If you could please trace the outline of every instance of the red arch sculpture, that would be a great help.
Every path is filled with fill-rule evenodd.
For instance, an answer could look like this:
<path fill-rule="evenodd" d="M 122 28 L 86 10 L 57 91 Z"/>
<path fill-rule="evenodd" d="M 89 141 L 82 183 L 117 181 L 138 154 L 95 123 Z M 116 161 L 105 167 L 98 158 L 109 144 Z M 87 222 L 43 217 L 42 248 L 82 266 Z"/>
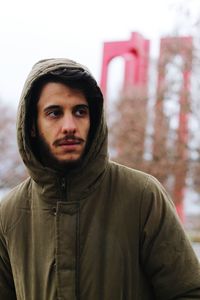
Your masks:
<path fill-rule="evenodd" d="M 158 65 L 158 77 L 157 98 L 157 102 L 155 108 L 155 122 L 154 129 L 155 133 L 154 142 L 154 156 L 159 151 L 156 146 L 160 147 L 159 136 L 159 131 L 161 127 L 161 117 L 164 121 L 164 111 L 163 106 L 164 94 L 165 80 L 166 82 L 165 70 L 168 63 L 177 55 L 181 56 L 183 62 L 182 73 L 183 78 L 182 83 L 181 89 L 179 95 L 179 106 L 180 104 L 179 116 L 177 132 L 177 138 L 173 147 L 175 147 L 177 158 L 177 160 L 180 159 L 181 165 L 179 168 L 175 168 L 174 173 L 174 177 L 173 196 L 178 213 L 181 220 L 184 221 L 184 209 L 183 205 L 184 191 L 187 169 L 187 159 L 188 155 L 187 151 L 188 133 L 188 116 L 190 104 L 189 94 L 190 84 L 191 71 L 192 67 L 192 52 L 193 44 L 192 37 L 170 37 L 168 38 L 162 38 L 160 45 L 160 55 Z M 168 132 L 166 130 L 165 134 L 166 136 Z"/>
<path fill-rule="evenodd" d="M 101 79 L 101 89 L 106 97 L 108 74 L 108 70 L 109 64 L 112 59 L 120 56 L 124 58 L 125 62 L 124 82 L 124 86 L 132 86 L 139 85 L 146 86 L 147 84 L 148 67 L 149 53 L 149 40 L 144 39 L 139 33 L 133 32 L 131 36 L 130 40 L 126 41 L 108 42 L 104 43 L 103 57 Z"/>
<path fill-rule="evenodd" d="M 184 61 L 183 74 L 183 84 L 180 92 L 179 105 L 180 103 L 179 123 L 177 133 L 176 150 L 179 157 L 186 162 L 187 154 L 186 147 L 182 146 L 188 142 L 188 114 L 185 108 L 190 106 L 188 95 L 191 70 L 192 37 L 176 37 L 174 38 L 165 38 L 161 39 L 160 53 L 158 69 L 157 101 L 155 111 L 155 122 L 154 126 L 155 138 L 153 148 L 153 154 L 155 157 L 161 143 L 159 141 L 159 131 L 161 127 L 162 118 L 160 116 L 164 118 L 163 103 L 162 94 L 162 90 L 165 83 L 165 68 L 174 55 L 181 55 Z M 143 38 L 139 33 L 133 32 L 131 35 L 130 40 L 126 41 L 108 42 L 104 43 L 103 57 L 101 79 L 101 88 L 106 99 L 108 72 L 109 64 L 113 58 L 120 56 L 124 58 L 125 62 L 124 83 L 124 88 L 131 87 L 143 87 L 147 92 L 148 76 L 149 54 L 149 48 L 150 44 L 149 40 Z M 178 170 L 173 173 L 175 177 L 173 191 L 174 189 L 174 198 L 178 214 L 182 221 L 184 221 L 184 215 L 183 202 L 186 173 L 186 164 L 181 173 Z M 164 143 L 163 145 L 164 149 L 166 146 Z M 167 135 L 167 131 L 163 134 Z"/>

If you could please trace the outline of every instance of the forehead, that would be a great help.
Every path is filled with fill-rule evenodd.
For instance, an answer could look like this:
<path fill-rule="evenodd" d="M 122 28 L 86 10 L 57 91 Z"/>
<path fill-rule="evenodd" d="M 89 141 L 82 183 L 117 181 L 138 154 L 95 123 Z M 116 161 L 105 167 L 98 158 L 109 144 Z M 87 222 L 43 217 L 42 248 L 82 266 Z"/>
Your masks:
<path fill-rule="evenodd" d="M 83 92 L 80 90 L 73 88 L 70 87 L 62 83 L 54 82 L 50 82 L 48 83 L 47 83 L 42 87 L 38 101 L 38 108 L 41 108 L 45 106 L 45 107 L 49 105 L 56 105 L 54 104 L 61 105 L 70 105 L 87 104 L 87 100 Z"/>

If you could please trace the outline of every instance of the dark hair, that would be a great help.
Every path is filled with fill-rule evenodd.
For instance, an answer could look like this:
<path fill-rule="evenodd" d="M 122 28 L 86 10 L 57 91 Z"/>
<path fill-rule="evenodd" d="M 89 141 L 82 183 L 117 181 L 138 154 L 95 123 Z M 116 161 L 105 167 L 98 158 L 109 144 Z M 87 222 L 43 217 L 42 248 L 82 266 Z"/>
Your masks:
<path fill-rule="evenodd" d="M 37 118 L 37 104 L 39 100 L 41 92 L 45 84 L 52 82 L 57 82 L 62 83 L 69 87 L 73 89 L 78 90 L 83 93 L 86 98 L 88 102 L 90 115 L 90 129 L 88 138 L 89 144 L 93 139 L 98 127 L 100 120 L 102 111 L 103 101 L 103 97 L 101 92 L 96 82 L 90 74 L 83 69 L 70 69 L 62 68 L 51 72 L 38 78 L 33 84 L 27 96 L 26 109 L 26 117 L 25 121 L 26 127 L 26 135 L 28 139 L 26 142 L 31 145 L 30 133 L 34 123 L 36 126 Z"/>

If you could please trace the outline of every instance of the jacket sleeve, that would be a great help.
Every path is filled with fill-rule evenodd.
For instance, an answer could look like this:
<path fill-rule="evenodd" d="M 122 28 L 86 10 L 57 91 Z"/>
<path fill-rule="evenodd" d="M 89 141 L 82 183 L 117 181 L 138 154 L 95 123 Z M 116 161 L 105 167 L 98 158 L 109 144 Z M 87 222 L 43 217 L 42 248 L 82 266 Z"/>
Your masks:
<path fill-rule="evenodd" d="M 156 179 L 150 177 L 144 193 L 141 208 L 141 262 L 154 291 L 156 299 L 169 300 L 175 299 L 180 300 L 200 299 L 200 267 L 199 262 L 183 229 L 176 214 L 174 206 L 162 186 L 158 183 Z"/>
<path fill-rule="evenodd" d="M 0 299 L 11 300 L 15 300 L 17 299 L 15 291 L 14 283 L 12 273 L 11 267 L 7 250 L 6 243 L 2 228 L 1 219 L 1 213 L 0 215 Z M 0 214 L 1 212 L 1 206 L 0 208 Z"/>

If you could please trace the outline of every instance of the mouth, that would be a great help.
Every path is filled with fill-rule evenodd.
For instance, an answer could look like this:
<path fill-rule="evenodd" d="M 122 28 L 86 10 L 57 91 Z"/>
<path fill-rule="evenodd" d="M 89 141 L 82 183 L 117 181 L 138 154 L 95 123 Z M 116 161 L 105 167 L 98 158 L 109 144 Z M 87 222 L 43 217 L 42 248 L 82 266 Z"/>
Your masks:
<path fill-rule="evenodd" d="M 84 143 L 84 140 L 80 138 L 76 138 L 72 137 L 74 138 L 68 137 L 70 138 L 66 138 L 58 140 L 54 142 L 54 145 L 58 147 L 60 146 L 61 147 L 68 147 L 72 146 L 71 147 L 80 145 Z"/>
<path fill-rule="evenodd" d="M 60 142 L 58 145 L 59 146 L 67 146 L 78 145 L 82 143 L 80 141 L 72 140 L 68 139 L 70 140 Z"/>

